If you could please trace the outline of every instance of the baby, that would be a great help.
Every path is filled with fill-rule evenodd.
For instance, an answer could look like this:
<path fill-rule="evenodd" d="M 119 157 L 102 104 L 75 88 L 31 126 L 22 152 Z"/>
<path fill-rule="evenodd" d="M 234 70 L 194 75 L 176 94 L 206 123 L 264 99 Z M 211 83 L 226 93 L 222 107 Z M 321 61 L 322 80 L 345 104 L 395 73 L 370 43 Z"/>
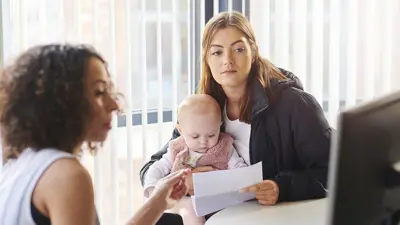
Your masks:
<path fill-rule="evenodd" d="M 169 142 L 169 146 L 167 151 L 160 160 L 154 163 L 149 169 L 146 175 L 144 183 L 145 197 L 148 197 L 151 193 L 158 180 L 177 170 L 185 168 L 195 168 L 199 166 L 211 166 L 219 170 L 223 170 L 243 167 L 247 166 L 244 161 L 238 154 L 233 146 L 233 138 L 226 133 L 220 133 L 221 119 L 221 110 L 218 103 L 211 96 L 203 94 L 198 94 L 187 97 L 180 105 L 178 111 L 178 123 L 177 128 L 181 136 Z M 206 223 L 204 217 L 197 217 L 194 210 L 190 197 L 184 197 L 171 212 L 181 214 L 185 225 L 195 225 Z"/>

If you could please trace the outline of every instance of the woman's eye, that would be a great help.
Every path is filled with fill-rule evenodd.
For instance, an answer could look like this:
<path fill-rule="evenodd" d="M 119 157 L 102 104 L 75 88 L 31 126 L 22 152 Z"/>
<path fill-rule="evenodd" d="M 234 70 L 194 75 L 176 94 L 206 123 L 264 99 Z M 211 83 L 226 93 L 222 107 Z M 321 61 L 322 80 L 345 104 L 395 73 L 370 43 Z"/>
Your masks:
<path fill-rule="evenodd" d="M 244 52 L 245 49 L 243 48 L 238 48 L 234 50 L 237 52 Z"/>
<path fill-rule="evenodd" d="M 216 52 L 212 52 L 212 56 L 213 55 L 217 56 L 221 54 L 221 51 L 214 51 Z"/>
<path fill-rule="evenodd" d="M 98 98 L 99 97 L 105 95 L 105 91 L 96 91 L 95 94 Z"/>

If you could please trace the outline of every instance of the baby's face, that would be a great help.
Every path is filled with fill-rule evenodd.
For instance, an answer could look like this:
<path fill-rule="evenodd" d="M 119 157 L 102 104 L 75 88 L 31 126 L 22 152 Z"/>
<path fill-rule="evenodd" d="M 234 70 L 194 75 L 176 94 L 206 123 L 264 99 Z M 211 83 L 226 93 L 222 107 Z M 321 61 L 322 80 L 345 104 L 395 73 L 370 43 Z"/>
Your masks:
<path fill-rule="evenodd" d="M 210 148 L 217 144 L 219 137 L 221 121 L 220 122 L 220 117 L 211 113 L 206 114 L 193 114 L 186 116 L 182 123 L 180 122 L 181 133 L 184 139 L 190 150 L 192 150 L 201 153 L 205 153 Z"/>

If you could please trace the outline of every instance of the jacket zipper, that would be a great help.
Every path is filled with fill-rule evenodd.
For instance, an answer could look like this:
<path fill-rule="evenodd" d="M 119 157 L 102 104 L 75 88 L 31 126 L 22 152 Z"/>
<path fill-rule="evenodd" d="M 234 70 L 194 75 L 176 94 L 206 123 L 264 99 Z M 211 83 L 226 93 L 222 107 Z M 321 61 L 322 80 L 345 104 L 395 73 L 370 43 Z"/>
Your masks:
<path fill-rule="evenodd" d="M 268 105 L 264 107 L 259 110 L 255 113 L 254 112 L 254 116 L 253 117 L 257 115 L 262 111 L 265 110 L 268 106 Z"/>
<path fill-rule="evenodd" d="M 250 164 L 254 164 L 253 158 L 252 155 L 252 142 L 253 136 L 252 138 L 253 134 L 253 126 L 251 126 L 251 130 L 249 142 L 250 142 L 249 145 L 249 152 L 250 160 Z M 253 118 L 259 114 L 261 112 L 265 110 L 268 106 L 268 105 L 255 112 L 253 116 L 252 115 L 252 120 L 253 122 Z"/>

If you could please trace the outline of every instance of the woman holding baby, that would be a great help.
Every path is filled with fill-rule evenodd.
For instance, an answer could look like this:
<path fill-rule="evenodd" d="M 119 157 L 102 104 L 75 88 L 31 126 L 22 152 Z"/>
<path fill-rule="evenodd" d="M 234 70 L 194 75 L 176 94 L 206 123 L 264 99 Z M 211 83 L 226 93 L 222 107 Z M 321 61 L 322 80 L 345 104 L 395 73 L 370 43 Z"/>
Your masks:
<path fill-rule="evenodd" d="M 248 21 L 242 14 L 235 12 L 223 12 L 210 19 L 205 27 L 202 44 L 202 73 L 199 90 L 199 94 L 206 94 L 212 97 L 220 107 L 222 122 L 221 131 L 230 135 L 234 139 L 231 155 L 237 155 L 248 165 L 263 161 L 263 182 L 241 190 L 247 192 L 254 192 L 260 204 L 265 205 L 273 205 L 280 201 L 292 201 L 325 197 L 326 193 L 330 143 L 332 130 L 324 116 L 322 109 L 313 96 L 303 90 L 302 85 L 298 78 L 290 72 L 278 68 L 259 55 L 258 48 L 254 33 Z M 168 156 L 172 166 L 177 160 L 182 164 L 181 157 L 170 157 L 170 143 L 160 151 L 151 157 L 150 161 L 143 167 L 140 173 L 142 182 L 146 190 L 151 190 L 154 179 L 158 176 L 147 172 L 152 170 L 152 165 Z M 179 123 L 173 134 L 172 141 L 178 138 L 182 135 L 186 142 L 186 147 L 191 150 L 190 144 L 187 140 L 204 137 L 204 143 L 208 140 L 207 133 L 200 131 L 191 131 L 192 136 L 186 134 Z M 194 173 L 215 170 L 214 164 L 198 165 L 191 171 Z M 193 195 L 193 183 L 190 174 L 186 179 L 190 194 Z M 224 162 L 228 165 L 231 160 L 229 158 Z M 195 123 L 194 119 L 188 121 Z"/>

